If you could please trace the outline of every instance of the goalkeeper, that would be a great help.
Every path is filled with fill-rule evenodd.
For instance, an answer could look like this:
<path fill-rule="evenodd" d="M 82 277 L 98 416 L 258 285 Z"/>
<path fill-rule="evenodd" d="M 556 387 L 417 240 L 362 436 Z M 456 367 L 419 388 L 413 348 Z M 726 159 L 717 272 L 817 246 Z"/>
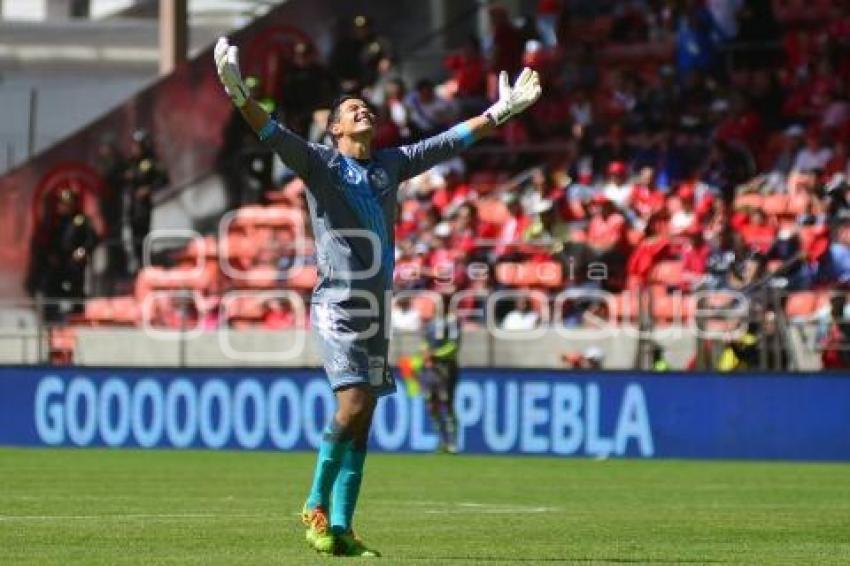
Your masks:
<path fill-rule="evenodd" d="M 441 134 L 408 146 L 375 151 L 371 147 L 376 117 L 360 96 L 342 96 L 333 103 L 327 125 L 334 147 L 309 143 L 287 130 L 252 100 L 240 74 L 237 49 L 221 37 L 213 51 L 218 74 L 226 91 L 252 129 L 308 186 L 307 201 L 316 243 L 319 278 L 311 300 L 311 321 L 326 371 L 338 405 L 320 446 L 312 486 L 302 513 L 308 544 L 321 553 L 351 556 L 378 556 L 377 552 L 366 546 L 352 531 L 352 521 L 361 484 L 372 417 L 378 397 L 395 391 L 395 384 L 387 363 L 389 323 L 388 295 L 391 291 L 394 263 L 394 230 L 398 184 L 453 156 L 535 102 L 541 93 L 538 75 L 525 68 L 512 88 L 504 71 L 499 78 L 499 100 L 482 115 L 459 124 Z"/>

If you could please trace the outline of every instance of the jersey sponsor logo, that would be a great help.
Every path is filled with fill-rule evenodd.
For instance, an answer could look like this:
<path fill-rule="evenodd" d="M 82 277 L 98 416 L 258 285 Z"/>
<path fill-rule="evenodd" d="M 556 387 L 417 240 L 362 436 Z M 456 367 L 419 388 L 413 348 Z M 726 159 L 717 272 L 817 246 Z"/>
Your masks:
<path fill-rule="evenodd" d="M 389 187 L 389 176 L 386 170 L 381 167 L 374 167 L 369 173 L 369 182 L 376 190 L 382 191 Z"/>

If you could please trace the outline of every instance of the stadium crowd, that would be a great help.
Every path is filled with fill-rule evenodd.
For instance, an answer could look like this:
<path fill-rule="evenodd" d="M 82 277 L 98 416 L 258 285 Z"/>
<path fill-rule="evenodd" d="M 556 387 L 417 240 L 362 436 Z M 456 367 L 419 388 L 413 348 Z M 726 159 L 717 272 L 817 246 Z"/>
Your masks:
<path fill-rule="evenodd" d="M 843 2 L 780 0 L 599 1 L 539 0 L 536 13 L 516 22 L 499 4 L 489 7 L 490 36 L 471 37 L 463 49 L 444 58 L 444 76 L 406 80 L 390 44 L 360 15 L 343 28 L 326 62 L 306 43 L 296 45 L 277 94 L 279 116 L 293 129 L 313 141 L 323 141 L 327 101 L 340 92 L 362 93 L 377 111 L 377 145 L 397 145 L 431 135 L 482 109 L 493 96 L 498 69 L 516 73 L 524 64 L 538 69 L 544 82 L 541 102 L 479 147 L 410 181 L 402 190 L 396 236 L 396 281 L 398 290 L 429 290 L 441 294 L 469 291 L 463 298 L 465 324 L 484 324 L 479 298 L 501 289 L 535 289 L 550 297 L 568 288 L 602 290 L 617 294 L 619 313 L 593 301 L 565 301 L 555 315 L 564 325 L 588 325 L 600 317 L 636 318 L 624 298 L 631 290 L 647 290 L 652 297 L 651 315 L 656 324 L 670 323 L 687 301 L 673 299 L 679 293 L 728 289 L 751 293 L 767 287 L 812 295 L 784 305 L 790 317 L 822 314 L 825 363 L 845 367 L 843 312 L 820 291 L 844 290 L 850 282 L 850 158 L 850 8 Z M 225 170 L 236 213 L 220 238 L 191 244 L 177 264 L 222 256 L 251 278 L 220 271 L 214 261 L 203 264 L 202 283 L 189 285 L 202 299 L 164 303 L 156 318 L 166 325 L 218 325 L 221 292 L 234 288 L 270 289 L 280 284 L 301 293 L 309 292 L 316 270 L 291 248 L 295 222 L 304 218 L 303 184 L 287 175 L 246 200 L 239 171 Z M 227 324 L 288 328 L 298 323 L 289 299 L 229 301 Z M 503 304 L 496 313 L 501 328 L 526 331 L 551 318 L 536 295 Z M 400 329 L 419 330 L 432 308 L 417 300 L 399 302 L 394 319 Z M 181 280 L 176 271 L 152 267 L 140 271 L 134 285 L 137 299 L 150 290 Z M 237 130 L 249 153 L 263 150 Z M 745 366 L 744 355 L 731 357 L 730 368 Z"/>

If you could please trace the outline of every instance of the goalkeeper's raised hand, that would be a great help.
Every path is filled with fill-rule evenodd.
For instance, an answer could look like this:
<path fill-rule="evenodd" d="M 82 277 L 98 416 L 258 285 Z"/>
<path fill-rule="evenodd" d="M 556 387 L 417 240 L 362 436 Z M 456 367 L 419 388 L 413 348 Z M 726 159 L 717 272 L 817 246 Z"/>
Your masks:
<path fill-rule="evenodd" d="M 235 105 L 240 108 L 244 106 L 249 98 L 249 92 L 247 87 L 242 79 L 238 61 L 238 48 L 234 46 L 230 46 L 227 37 L 220 37 L 214 49 L 214 57 L 218 75 L 227 93 L 230 97 Z"/>
<path fill-rule="evenodd" d="M 542 92 L 538 73 L 527 67 L 522 70 L 512 88 L 510 84 L 507 72 L 501 71 L 499 78 L 499 100 L 484 113 L 497 125 L 502 124 L 523 111 L 537 101 Z"/>

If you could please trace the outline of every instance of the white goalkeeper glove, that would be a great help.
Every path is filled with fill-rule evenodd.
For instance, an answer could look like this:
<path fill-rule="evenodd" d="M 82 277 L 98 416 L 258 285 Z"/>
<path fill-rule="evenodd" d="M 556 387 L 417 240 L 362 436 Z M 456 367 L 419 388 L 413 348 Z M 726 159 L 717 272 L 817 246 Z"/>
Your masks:
<path fill-rule="evenodd" d="M 230 46 L 226 37 L 220 37 L 214 49 L 214 57 L 218 75 L 227 93 L 238 108 L 244 106 L 250 95 L 247 87 L 242 79 L 239 67 L 238 58 L 238 48 L 234 46 Z"/>
<path fill-rule="evenodd" d="M 494 121 L 497 126 L 502 124 L 523 111 L 538 100 L 542 92 L 538 73 L 529 68 L 525 67 L 511 88 L 507 72 L 502 70 L 499 76 L 499 100 L 485 111 L 485 115 Z"/>

